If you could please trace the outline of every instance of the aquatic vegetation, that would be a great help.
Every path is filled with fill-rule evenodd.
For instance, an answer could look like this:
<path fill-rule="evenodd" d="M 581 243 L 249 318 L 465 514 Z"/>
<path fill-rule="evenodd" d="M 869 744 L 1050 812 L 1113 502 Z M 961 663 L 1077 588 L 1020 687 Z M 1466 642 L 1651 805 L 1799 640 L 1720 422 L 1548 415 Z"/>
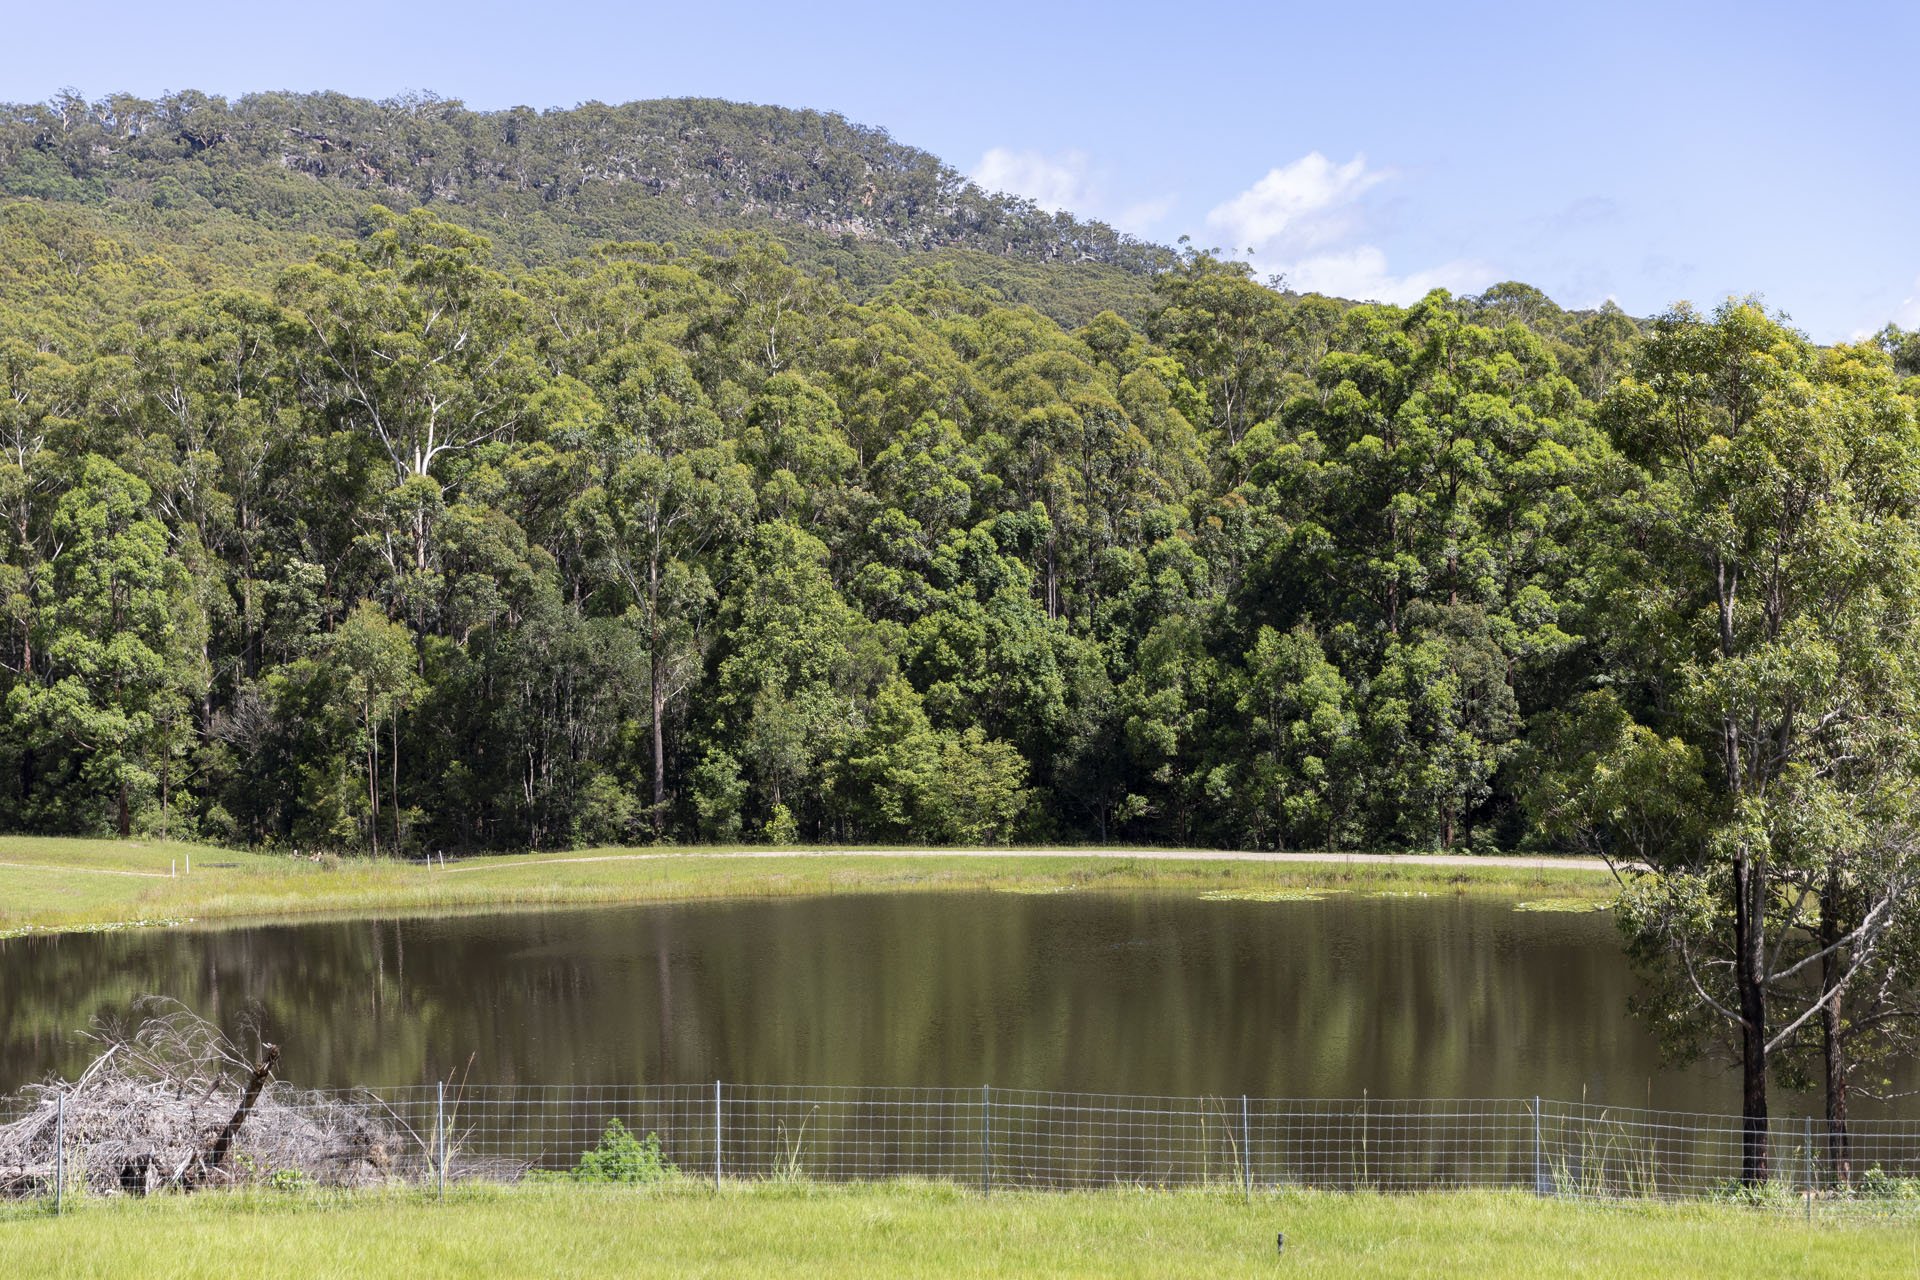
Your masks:
<path fill-rule="evenodd" d="M 1341 891 L 1312 888 L 1283 887 L 1267 889 L 1214 890 L 1198 895 L 1204 901 L 1307 902 L 1323 900 Z"/>

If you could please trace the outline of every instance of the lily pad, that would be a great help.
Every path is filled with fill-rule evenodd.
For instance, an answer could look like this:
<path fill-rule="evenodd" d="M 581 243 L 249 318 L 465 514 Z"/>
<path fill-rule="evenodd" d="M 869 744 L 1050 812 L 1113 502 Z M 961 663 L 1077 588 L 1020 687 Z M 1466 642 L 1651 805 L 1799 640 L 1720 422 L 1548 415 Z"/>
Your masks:
<path fill-rule="evenodd" d="M 1201 900 L 1218 901 L 1285 902 L 1292 901 L 1320 901 L 1332 896 L 1332 891 L 1309 888 L 1274 888 L 1262 889 L 1215 890 L 1199 894 Z"/>

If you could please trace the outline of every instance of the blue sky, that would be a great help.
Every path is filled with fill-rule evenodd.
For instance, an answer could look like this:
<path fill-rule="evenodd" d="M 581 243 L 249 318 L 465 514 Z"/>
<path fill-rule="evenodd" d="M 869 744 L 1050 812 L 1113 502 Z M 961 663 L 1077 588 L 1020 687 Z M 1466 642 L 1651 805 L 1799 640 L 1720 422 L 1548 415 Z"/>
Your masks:
<path fill-rule="evenodd" d="M 1893 320 L 1920 327 L 1920 3 L 1420 4 L 824 4 L 396 3 L 337 0 L 301 7 L 215 1 L 172 10 L 101 0 L 79 12 L 13 5 L 0 58 L 0 98 L 34 101 L 70 85 L 85 93 L 327 88 L 376 97 L 427 89 L 484 108 L 695 95 L 834 110 L 928 150 L 984 181 L 1156 238 L 1251 250 L 1257 270 L 1331 292 L 1406 301 L 1434 283 L 1465 291 L 1517 277 L 1576 307 L 1612 297 L 1635 314 L 1757 291 L 1820 341 L 1849 337 Z"/>

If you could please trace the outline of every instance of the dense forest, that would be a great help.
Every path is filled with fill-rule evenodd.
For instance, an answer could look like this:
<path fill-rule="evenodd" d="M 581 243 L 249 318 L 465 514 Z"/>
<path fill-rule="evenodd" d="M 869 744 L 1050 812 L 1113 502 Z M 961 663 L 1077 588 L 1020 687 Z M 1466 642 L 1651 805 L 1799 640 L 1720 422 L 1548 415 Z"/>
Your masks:
<path fill-rule="evenodd" d="M 1399 310 L 1284 298 L 1201 252 L 1161 274 L 1143 328 L 1104 313 L 1077 333 L 924 269 L 859 305 L 751 235 L 687 250 L 632 243 L 517 277 L 495 271 L 485 239 L 417 210 L 281 272 L 269 294 L 223 289 L 138 305 L 109 328 L 61 343 L 19 312 L 4 364 L 8 716 L 0 821 L 32 830 L 139 830 L 305 848 L 465 849 L 672 837 L 867 840 L 1127 839 L 1281 846 L 1510 844 L 1524 836 L 1505 769 L 1531 721 L 1591 678 L 1577 626 L 1596 492 L 1615 463 L 1586 406 L 1639 338 L 1615 313 L 1569 327 L 1552 303 L 1519 286 Z M 50 291 L 72 274 L 34 206 L 13 206 L 5 223 Z"/>
<path fill-rule="evenodd" d="M 1751 304 L 1639 323 L 1613 309 L 1573 314 L 1519 283 L 1396 309 L 1275 291 L 1214 252 L 1161 250 L 973 188 L 932 157 L 834 116 L 700 101 L 479 114 L 445 100 L 179 94 L 158 102 L 78 99 L 0 109 L 0 189 L 31 197 L 0 206 L 5 638 L 0 824 L 33 831 L 151 831 L 268 846 L 420 852 L 655 839 L 1116 840 L 1259 847 L 1504 848 L 1579 838 L 1563 820 L 1569 728 L 1601 692 L 1657 720 L 1660 680 L 1625 680 L 1617 546 L 1643 537 L 1648 460 L 1635 452 L 1646 355 L 1750 315 L 1812 375 L 1864 362 L 1911 406 L 1914 334 L 1823 353 Z M 1046 274 L 1085 267 L 1138 282 L 1128 307 L 1065 325 L 960 271 L 956 247 Z M 893 252 L 889 269 L 849 285 L 809 234 Z M 508 256 L 471 224 L 512 230 Z M 666 238 L 598 240 L 640 226 Z"/>

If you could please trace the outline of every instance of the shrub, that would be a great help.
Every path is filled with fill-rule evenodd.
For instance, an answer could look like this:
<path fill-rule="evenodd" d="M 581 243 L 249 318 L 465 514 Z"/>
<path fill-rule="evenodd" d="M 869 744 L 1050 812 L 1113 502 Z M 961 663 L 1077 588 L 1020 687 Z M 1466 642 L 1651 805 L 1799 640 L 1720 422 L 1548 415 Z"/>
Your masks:
<path fill-rule="evenodd" d="M 635 1136 L 618 1118 L 609 1121 L 598 1145 L 582 1153 L 578 1164 L 570 1171 L 529 1174 L 531 1181 L 567 1181 L 598 1184 L 648 1184 L 663 1181 L 678 1174 L 677 1166 L 665 1159 L 657 1133 L 649 1132 L 644 1139 Z"/>
<path fill-rule="evenodd" d="M 1857 1193 L 1864 1198 L 1883 1200 L 1907 1200 L 1920 1199 L 1920 1179 L 1889 1174 L 1876 1164 L 1861 1175 L 1857 1185 Z"/>

